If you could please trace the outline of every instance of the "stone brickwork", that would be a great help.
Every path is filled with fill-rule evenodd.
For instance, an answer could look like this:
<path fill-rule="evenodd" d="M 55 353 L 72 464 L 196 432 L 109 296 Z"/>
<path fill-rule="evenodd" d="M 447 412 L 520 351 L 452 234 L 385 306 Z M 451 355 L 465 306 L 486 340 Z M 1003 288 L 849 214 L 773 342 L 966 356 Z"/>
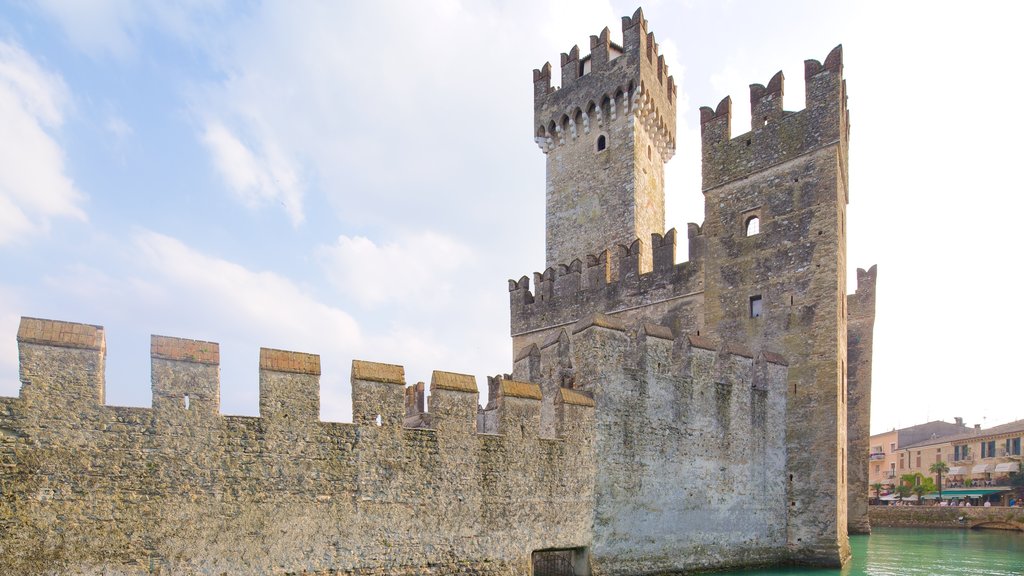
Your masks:
<path fill-rule="evenodd" d="M 946 528 L 961 529 L 986 528 L 1024 531 L 1024 509 L 995 506 L 986 508 L 981 506 L 971 507 L 908 506 L 869 506 L 870 522 L 873 526 L 903 528 Z"/>
<path fill-rule="evenodd" d="M 650 324 L 627 326 L 614 317 L 596 314 L 562 331 L 574 372 L 574 388 L 559 388 L 559 358 L 541 349 L 539 363 L 524 355 L 515 363 L 513 377 L 540 382 L 545 397 L 586 392 L 596 400 L 596 451 L 600 473 L 596 479 L 592 563 L 593 574 L 628 574 L 677 573 L 703 568 L 718 568 L 785 561 L 786 525 L 778 519 L 786 516 L 785 435 L 787 366 L 777 354 L 762 354 L 699 337 L 674 337 L 666 327 Z"/>
<path fill-rule="evenodd" d="M 550 63 L 534 71 L 535 119 L 535 139 L 547 157 L 547 267 L 567 264 L 615 245 L 628 246 L 637 239 L 664 232 L 664 165 L 675 152 L 676 86 L 639 9 L 634 16 L 622 18 L 623 47 L 610 42 L 608 28 L 590 39 L 590 54 L 581 58 L 578 46 L 561 55 L 561 88 L 552 88 Z M 640 271 L 650 271 L 651 262 L 642 251 Z"/>
<path fill-rule="evenodd" d="M 636 26 L 647 31 L 641 11 L 624 20 L 624 50 L 615 67 L 581 68 L 577 51 L 563 55 L 562 87 L 551 90 L 549 66 L 534 72 L 537 138 L 547 157 L 547 269 L 541 273 L 509 282 L 515 377 L 539 382 L 546 400 L 560 387 L 592 391 L 597 409 L 597 478 L 593 555 L 594 574 L 671 573 L 768 562 L 837 566 L 849 559 L 847 493 L 854 493 L 856 524 L 866 530 L 866 490 L 849 492 L 848 475 L 859 485 L 867 449 L 864 444 L 870 410 L 871 334 L 874 316 L 874 267 L 847 307 L 846 210 L 848 199 L 848 118 L 841 46 L 821 61 L 804 62 L 805 109 L 791 112 L 783 107 L 784 79 L 780 71 L 766 85 L 750 85 L 751 128 L 738 136 L 731 131 L 732 101 L 728 96 L 715 108 L 700 108 L 704 224 L 688 224 L 690 262 L 675 262 L 676 232 L 649 220 L 644 227 L 628 216 L 663 201 L 662 169 L 670 154 L 637 154 L 652 133 L 673 135 L 672 97 L 642 86 L 657 97 L 638 108 L 619 105 L 610 135 L 632 142 L 607 141 L 620 147 L 594 152 L 592 115 L 584 116 L 592 132 L 580 131 L 575 109 L 616 85 L 647 77 L 652 60 L 627 58 Z M 767 472 L 755 481 L 766 491 L 751 495 L 737 478 L 751 481 L 752 468 Z M 766 380 L 759 366 L 775 366 L 770 385 L 758 389 Z M 606 58 L 601 34 L 594 43 L 598 62 Z M 644 196 L 630 196 L 649 173 Z M 713 366 L 698 360 L 710 351 L 718 356 Z M 689 463 L 677 464 L 671 450 L 679 450 Z M 553 401 L 543 400 L 542 414 L 553 413 Z M 669 352 L 655 359 L 648 355 L 664 346 Z M 676 520 L 658 524 L 662 510 Z M 736 374 L 723 366 L 745 366 Z M 651 35 L 647 50 L 657 52 Z M 735 452 L 743 444 L 745 459 Z"/>
<path fill-rule="evenodd" d="M 429 400 L 432 428 L 403 428 L 405 378 L 402 366 L 354 361 L 352 372 L 354 424 L 319 422 L 319 356 L 262 348 L 260 355 L 260 418 L 219 415 L 218 344 L 160 336 L 152 337 L 153 409 L 106 406 L 102 403 L 104 340 L 102 327 L 26 318 L 19 331 L 22 389 L 19 398 L 0 398 L 0 573 L 25 575 L 262 574 L 385 575 L 528 575 L 533 550 L 584 549 L 590 545 L 593 502 L 593 400 L 577 391 L 555 399 L 561 417 L 552 437 L 541 436 L 539 386 L 510 382 L 499 388 L 494 412 L 499 434 L 477 434 L 477 388 L 473 377 L 435 371 Z"/>
<path fill-rule="evenodd" d="M 848 442 L 847 458 L 848 482 L 848 529 L 851 534 L 870 533 L 870 519 L 868 513 L 868 503 L 864 496 L 869 490 L 869 461 L 863 456 L 870 453 L 870 423 L 871 377 L 873 342 L 873 330 L 875 315 L 875 290 L 877 270 L 873 265 L 869 270 L 857 269 L 857 291 L 847 297 L 848 315 L 847 353 L 848 363 L 848 389 L 847 420 Z"/>

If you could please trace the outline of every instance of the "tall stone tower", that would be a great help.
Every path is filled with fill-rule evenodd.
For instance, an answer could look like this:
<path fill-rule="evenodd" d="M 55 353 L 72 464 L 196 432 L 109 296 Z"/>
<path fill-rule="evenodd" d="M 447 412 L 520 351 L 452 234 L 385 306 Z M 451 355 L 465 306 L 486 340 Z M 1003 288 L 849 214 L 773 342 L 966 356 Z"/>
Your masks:
<path fill-rule="evenodd" d="M 633 18 L 623 17 L 623 46 L 610 43 L 608 27 L 590 39 L 590 54 L 581 58 L 578 46 L 561 55 L 561 88 L 552 88 L 550 64 L 534 72 L 536 140 L 547 156 L 546 221 L 546 267 L 557 267 L 619 245 L 628 246 L 638 238 L 645 239 L 664 231 L 664 165 L 675 152 L 676 87 L 639 10 Z M 650 256 L 641 259 L 641 271 L 651 270 Z"/>
<path fill-rule="evenodd" d="M 823 64 L 811 59 L 805 62 L 806 109 L 796 113 L 783 109 L 784 77 L 779 71 L 766 86 L 755 84 L 750 87 L 751 130 L 733 138 L 731 131 L 731 100 L 727 97 L 715 109 L 701 108 L 703 193 L 705 197 L 705 319 L 708 332 L 725 339 L 746 342 L 749 347 L 776 349 L 790 361 L 786 422 L 788 545 L 798 560 L 835 565 L 849 556 L 847 533 L 847 404 L 846 209 L 848 198 L 848 121 L 841 46 L 831 52 Z"/>

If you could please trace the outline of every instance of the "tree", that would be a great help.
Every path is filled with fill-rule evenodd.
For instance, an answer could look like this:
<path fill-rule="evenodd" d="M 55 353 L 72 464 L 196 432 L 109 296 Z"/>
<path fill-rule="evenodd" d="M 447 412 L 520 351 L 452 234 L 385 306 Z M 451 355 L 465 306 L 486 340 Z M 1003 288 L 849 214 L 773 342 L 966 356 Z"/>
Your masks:
<path fill-rule="evenodd" d="M 927 488 L 923 485 L 919 484 L 911 488 L 911 490 L 917 497 L 919 506 L 922 503 L 923 495 L 927 492 Z"/>
<path fill-rule="evenodd" d="M 907 497 L 911 494 L 911 490 L 906 484 L 900 483 L 895 489 L 894 491 L 899 501 L 902 502 L 903 498 Z"/>
<path fill-rule="evenodd" d="M 883 486 L 883 484 L 879 483 L 872 483 L 870 487 L 873 491 L 874 489 L 876 502 L 877 503 L 880 497 L 880 492 Z"/>
<path fill-rule="evenodd" d="M 942 494 L 942 475 L 949 472 L 949 466 L 943 461 L 939 461 L 932 464 L 929 468 L 930 473 L 938 475 L 937 482 L 939 499 L 941 500 Z"/>

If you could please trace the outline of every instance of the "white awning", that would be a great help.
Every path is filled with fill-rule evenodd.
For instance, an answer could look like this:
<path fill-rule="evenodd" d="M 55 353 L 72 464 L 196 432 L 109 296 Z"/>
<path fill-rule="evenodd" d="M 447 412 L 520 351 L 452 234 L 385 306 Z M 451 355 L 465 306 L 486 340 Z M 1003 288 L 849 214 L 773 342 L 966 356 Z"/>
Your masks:
<path fill-rule="evenodd" d="M 966 474 L 966 468 L 963 466 L 954 466 L 949 468 L 947 475 L 962 475 Z"/>
<path fill-rule="evenodd" d="M 973 467 L 971 471 L 972 474 L 979 474 L 988 473 L 993 470 L 993 464 L 978 464 Z"/>
<path fill-rule="evenodd" d="M 995 472 L 1019 472 L 1020 467 L 1019 463 L 1013 462 L 1004 462 L 996 465 L 994 469 Z"/>
<path fill-rule="evenodd" d="M 898 501 L 901 499 L 894 494 L 889 494 L 891 495 L 881 496 L 879 500 L 886 501 Z M 917 495 L 911 495 L 906 497 L 902 498 L 902 501 L 917 501 Z"/>

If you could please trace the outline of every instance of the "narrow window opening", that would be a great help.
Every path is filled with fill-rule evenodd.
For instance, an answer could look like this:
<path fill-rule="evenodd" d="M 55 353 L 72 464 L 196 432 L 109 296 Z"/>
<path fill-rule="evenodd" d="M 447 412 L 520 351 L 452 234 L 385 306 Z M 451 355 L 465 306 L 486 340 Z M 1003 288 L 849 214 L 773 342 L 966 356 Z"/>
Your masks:
<path fill-rule="evenodd" d="M 751 145 L 751 141 L 752 140 L 748 139 L 746 141 L 746 146 L 750 146 Z"/>
<path fill-rule="evenodd" d="M 602 151 L 606 149 L 607 145 L 607 141 L 605 135 L 600 135 L 597 140 L 596 147 L 598 151 Z"/>
<path fill-rule="evenodd" d="M 759 218 L 756 214 L 747 219 L 745 224 L 746 236 L 751 236 L 759 234 Z"/>
<path fill-rule="evenodd" d="M 375 425 L 377 426 L 381 426 L 382 424 L 382 418 L 381 414 L 377 414 L 375 418 Z"/>
<path fill-rule="evenodd" d="M 768 123 L 768 116 L 764 116 L 762 126 L 766 126 Z"/>
<path fill-rule="evenodd" d="M 796 177 L 793 179 L 794 183 L 798 183 L 800 178 Z"/>
<path fill-rule="evenodd" d="M 794 297 L 792 294 L 790 297 L 790 304 L 791 306 L 794 305 Z"/>
<path fill-rule="evenodd" d="M 651 160 L 652 158 L 652 151 L 651 146 L 648 146 L 647 149 L 647 154 L 648 160 Z"/>
<path fill-rule="evenodd" d="M 579 76 L 583 76 L 586 74 L 586 70 L 585 61 L 580 61 L 579 64 Z"/>
<path fill-rule="evenodd" d="M 185 393 L 183 399 L 183 405 L 185 410 L 189 410 L 190 408 L 190 397 L 188 393 Z"/>
<path fill-rule="evenodd" d="M 760 295 L 750 296 L 750 318 L 759 318 L 762 314 L 762 298 Z"/>

